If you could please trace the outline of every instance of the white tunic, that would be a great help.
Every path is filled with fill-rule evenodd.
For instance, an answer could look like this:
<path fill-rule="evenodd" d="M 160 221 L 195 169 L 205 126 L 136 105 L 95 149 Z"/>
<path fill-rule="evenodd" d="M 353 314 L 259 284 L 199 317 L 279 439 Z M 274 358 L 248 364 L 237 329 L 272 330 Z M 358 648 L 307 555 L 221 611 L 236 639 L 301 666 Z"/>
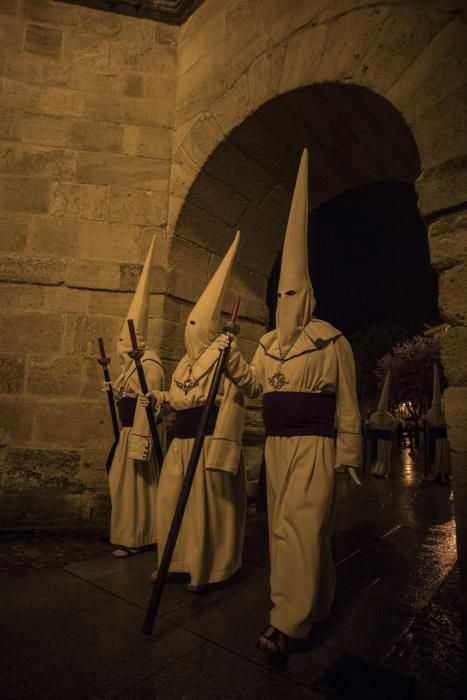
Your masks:
<path fill-rule="evenodd" d="M 279 349 L 275 330 L 263 337 L 250 367 L 244 363 L 239 354 L 232 356 L 229 371 L 234 381 L 251 397 L 274 390 L 270 382 L 271 377 L 280 370 L 289 382 L 276 390 L 283 392 L 333 393 L 336 397 L 336 418 L 337 439 L 312 435 L 285 437 L 267 437 L 265 450 L 271 569 L 270 583 L 273 607 L 270 616 L 271 624 L 289 636 L 303 638 L 308 636 L 312 623 L 327 616 L 334 597 L 335 575 L 331 554 L 331 542 L 336 494 L 335 464 L 359 467 L 361 463 L 361 437 L 360 418 L 355 390 L 355 372 L 352 351 L 344 337 L 327 323 L 312 319 L 281 365 Z"/>
<path fill-rule="evenodd" d="M 451 463 L 449 442 L 447 437 L 439 437 L 435 439 L 435 445 L 434 460 L 429 466 L 430 471 L 432 476 L 437 477 L 447 476 L 452 474 L 452 468 Z M 428 430 L 439 428 L 446 428 L 446 422 L 444 414 L 441 407 L 435 406 L 430 409 L 427 413 L 426 418 L 428 425 Z"/>
<path fill-rule="evenodd" d="M 375 475 L 384 477 L 389 476 L 391 470 L 392 450 L 392 440 L 386 440 L 377 438 L 377 454 L 376 459 L 371 468 L 371 473 Z M 390 432 L 393 437 L 396 429 L 396 422 L 393 416 L 387 411 L 375 411 L 370 418 L 369 426 L 371 430 L 384 430 Z"/>
<path fill-rule="evenodd" d="M 243 424 L 244 407 L 235 394 L 242 396 L 229 381 L 225 379 L 224 394 L 226 401 L 218 415 L 215 434 L 205 438 L 170 568 L 170 572 L 183 572 L 191 575 L 191 585 L 196 587 L 229 579 L 241 565 L 246 513 L 246 479 L 240 441 Z M 194 443 L 194 438 L 173 438 L 165 458 L 158 489 L 157 507 L 158 558 L 162 555 Z M 180 362 L 174 374 L 169 392 L 164 392 L 164 400 L 176 411 L 202 406 L 206 402 L 212 379 L 215 361 L 219 354 L 217 350 L 206 352 L 198 363 L 194 365 L 192 377 L 198 382 L 187 394 L 177 384 L 177 380 L 181 383 L 189 376 L 189 363 L 187 355 Z M 226 435 L 217 437 L 219 424 Z"/>
<path fill-rule="evenodd" d="M 133 427 L 121 428 L 120 436 L 109 474 L 109 485 L 112 507 L 110 540 L 112 544 L 135 548 L 156 543 L 156 502 L 158 475 L 152 457 L 147 461 L 137 460 L 128 457 Z M 162 390 L 164 381 L 164 374 L 160 361 L 155 353 L 148 350 L 143 358 L 143 365 L 149 390 Z M 140 390 L 139 381 L 133 361 L 130 368 L 120 380 L 118 396 L 135 398 Z M 143 409 L 138 405 L 134 423 L 141 423 L 141 419 L 138 415 Z M 160 426 L 158 430 L 162 444 L 164 443 L 164 431 Z M 149 434 L 146 415 L 142 419 Z"/>

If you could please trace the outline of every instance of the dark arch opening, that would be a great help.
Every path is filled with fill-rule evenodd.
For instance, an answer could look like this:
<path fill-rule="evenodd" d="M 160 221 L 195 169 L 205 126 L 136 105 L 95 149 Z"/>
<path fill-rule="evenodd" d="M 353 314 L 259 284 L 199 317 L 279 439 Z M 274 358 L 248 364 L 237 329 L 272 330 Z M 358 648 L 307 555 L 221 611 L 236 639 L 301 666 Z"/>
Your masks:
<path fill-rule="evenodd" d="M 436 276 L 429 264 L 427 233 L 419 213 L 414 185 L 420 174 L 420 158 L 414 137 L 402 114 L 382 96 L 359 86 L 328 83 L 302 87 L 271 99 L 233 129 L 211 153 L 191 187 L 177 222 L 169 254 L 169 266 L 191 258 L 184 253 L 195 245 L 201 261 L 209 261 L 184 289 L 191 290 L 208 269 L 211 257 L 223 254 L 237 227 L 242 234 L 233 288 L 243 296 L 242 312 L 251 323 L 248 352 L 252 353 L 267 316 L 263 295 L 266 289 L 270 316 L 274 320 L 278 262 L 274 263 L 281 248 L 298 165 L 304 146 L 309 150 L 310 248 L 311 272 L 318 300 L 317 314 L 341 329 L 362 352 L 356 354 L 361 376 L 368 377 L 368 352 L 381 356 L 398 341 L 437 321 Z M 186 280 L 194 277 L 192 266 L 186 269 Z"/>
<path fill-rule="evenodd" d="M 281 245 L 296 173 L 303 148 L 307 147 L 310 153 L 309 204 L 314 210 L 340 193 L 371 183 L 389 182 L 414 183 L 420 173 L 420 159 L 414 138 L 402 115 L 385 98 L 359 86 L 328 83 L 303 87 L 278 96 L 265 103 L 236 127 L 215 147 L 191 185 L 176 223 L 169 256 L 169 265 L 178 256 L 177 245 L 181 248 L 180 240 L 188 240 L 216 254 L 225 252 L 225 240 L 231 240 L 236 228 L 242 231 L 242 241 L 236 263 L 250 272 L 261 276 L 265 283 Z M 205 136 L 202 127 L 197 139 Z"/>
<path fill-rule="evenodd" d="M 363 401 L 370 397 L 375 388 L 372 376 L 365 376 L 380 356 L 392 348 L 396 342 L 421 332 L 426 326 L 433 325 L 439 321 L 437 302 L 437 276 L 430 264 L 427 231 L 417 206 L 417 196 L 413 184 L 397 182 L 383 182 L 361 186 L 338 195 L 311 212 L 309 219 L 309 268 L 317 300 L 316 315 L 340 329 L 353 343 L 360 371 L 359 383 Z M 270 313 L 269 328 L 275 327 L 276 296 L 280 265 L 280 254 L 274 265 L 268 286 L 267 301 Z"/>

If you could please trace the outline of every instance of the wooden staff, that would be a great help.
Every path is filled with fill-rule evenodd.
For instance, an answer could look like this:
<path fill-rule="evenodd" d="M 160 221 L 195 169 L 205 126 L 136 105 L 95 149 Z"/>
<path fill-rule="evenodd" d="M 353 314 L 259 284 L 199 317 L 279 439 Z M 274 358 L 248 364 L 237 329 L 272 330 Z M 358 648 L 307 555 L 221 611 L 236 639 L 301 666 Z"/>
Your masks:
<path fill-rule="evenodd" d="M 113 392 L 111 386 L 107 386 L 107 395 L 113 430 L 114 434 L 114 442 L 108 457 L 106 466 L 108 471 L 109 473 L 114 453 L 119 439 L 119 427 L 115 403 Z M 100 356 L 97 361 L 103 368 L 104 379 L 106 383 L 110 384 L 109 366 L 111 362 L 110 357 L 106 356 L 103 339 L 99 336 L 98 341 Z"/>
<path fill-rule="evenodd" d="M 168 572 L 182 522 L 206 434 L 209 419 L 214 407 L 216 398 L 230 348 L 226 347 L 219 354 L 206 403 L 203 408 L 187 470 L 176 507 L 161 560 L 143 625 L 142 632 L 146 635 L 151 635 L 159 606 Z M 241 299 L 237 298 L 233 308 L 230 320 L 223 331 L 238 335 L 239 329 L 235 323 L 237 318 Z"/>
<path fill-rule="evenodd" d="M 148 388 L 141 359 L 144 354 L 144 350 L 138 348 L 136 334 L 133 319 L 128 319 L 128 326 L 133 350 L 127 354 L 134 360 L 138 375 L 141 391 L 143 395 L 148 394 Z M 151 401 L 146 407 L 146 412 L 152 439 L 152 446 L 155 463 L 160 472 L 162 468 L 164 457 L 158 434 Z"/>

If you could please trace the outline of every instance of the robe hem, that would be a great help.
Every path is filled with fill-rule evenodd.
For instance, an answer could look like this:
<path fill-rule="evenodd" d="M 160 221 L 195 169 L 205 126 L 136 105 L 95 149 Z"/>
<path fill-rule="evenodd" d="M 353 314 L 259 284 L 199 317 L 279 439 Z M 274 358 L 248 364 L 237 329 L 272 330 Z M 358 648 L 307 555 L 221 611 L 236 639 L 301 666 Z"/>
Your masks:
<path fill-rule="evenodd" d="M 238 564 L 230 569 L 213 572 L 206 580 L 204 579 L 197 581 L 197 586 L 222 582 L 230 578 L 238 571 L 241 566 L 241 560 Z M 190 571 L 190 567 L 183 562 L 179 561 L 180 562 L 172 562 L 169 569 L 169 573 L 186 573 L 192 577 L 193 573 Z"/>
<path fill-rule="evenodd" d="M 136 548 L 145 546 L 156 545 L 157 541 L 156 537 L 152 538 L 145 537 L 143 538 L 129 539 L 126 537 L 117 537 L 111 534 L 110 544 L 114 546 L 120 546 L 131 548 Z"/>

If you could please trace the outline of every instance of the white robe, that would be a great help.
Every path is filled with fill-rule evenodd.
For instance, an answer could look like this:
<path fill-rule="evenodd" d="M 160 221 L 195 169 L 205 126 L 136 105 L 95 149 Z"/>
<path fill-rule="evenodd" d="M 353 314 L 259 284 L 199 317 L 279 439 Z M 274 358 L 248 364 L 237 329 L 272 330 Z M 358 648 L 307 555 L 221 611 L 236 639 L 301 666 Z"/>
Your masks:
<path fill-rule="evenodd" d="M 156 502 L 158 475 L 152 456 L 148 461 L 136 460 L 128 456 L 131 445 L 131 439 L 134 429 L 140 435 L 149 435 L 149 427 L 144 407 L 137 405 L 133 427 L 121 428 L 120 436 L 109 474 L 109 486 L 112 506 L 110 538 L 111 544 L 134 548 L 155 544 L 157 540 L 156 533 Z M 163 390 L 164 373 L 158 357 L 151 351 L 146 351 L 142 361 L 149 390 Z M 129 368 L 119 379 L 115 386 L 118 396 L 135 398 L 141 390 L 133 361 Z M 158 430 L 162 445 L 164 443 L 164 429 L 159 425 Z"/>
<path fill-rule="evenodd" d="M 384 477 L 389 475 L 391 470 L 392 450 L 392 440 L 377 439 L 377 454 L 376 459 L 371 468 L 371 473 L 375 475 Z M 396 422 L 393 416 L 387 411 L 376 411 L 371 415 L 369 426 L 371 430 L 383 430 L 391 432 L 393 436 L 396 429 Z"/>
<path fill-rule="evenodd" d="M 428 466 L 432 477 L 441 477 L 451 475 L 452 471 L 449 442 L 447 437 L 442 438 L 436 438 L 435 443 L 434 461 Z M 428 430 L 439 428 L 446 428 L 446 422 L 444 414 L 440 406 L 433 406 L 427 413 L 426 418 L 428 426 Z"/>
<path fill-rule="evenodd" d="M 239 353 L 233 353 L 228 368 L 233 380 L 251 397 L 273 390 L 269 380 L 275 372 L 282 371 L 288 381 L 279 391 L 288 392 L 335 393 L 337 439 L 318 436 L 268 437 L 265 446 L 271 573 L 270 577 L 272 608 L 269 623 L 288 635 L 297 638 L 307 638 L 313 622 L 326 618 L 333 601 L 335 586 L 335 575 L 331 552 L 331 544 L 336 496 L 335 465 L 361 466 L 361 435 L 360 418 L 355 390 L 355 371 L 352 351 L 346 339 L 329 324 L 313 318 L 292 348 L 281 368 L 277 336 L 275 330 L 263 337 L 250 367 L 244 362 Z"/>
<path fill-rule="evenodd" d="M 206 437 L 203 446 L 169 571 L 190 573 L 192 587 L 220 582 L 231 577 L 241 564 L 246 515 L 246 476 L 241 450 L 241 434 L 243 429 L 244 403 L 242 395 L 226 378 L 224 384 L 224 398 L 218 415 L 214 434 Z M 194 438 L 173 438 L 166 456 L 161 474 L 157 499 L 158 559 L 162 555 L 194 443 Z M 193 377 L 199 381 L 186 395 L 176 382 L 182 382 L 188 376 L 189 366 L 187 355 L 181 360 L 174 374 L 169 392 L 164 392 L 164 401 L 176 411 L 205 405 L 211 383 L 215 361 L 219 355 L 217 348 L 205 352 L 193 369 Z"/>

